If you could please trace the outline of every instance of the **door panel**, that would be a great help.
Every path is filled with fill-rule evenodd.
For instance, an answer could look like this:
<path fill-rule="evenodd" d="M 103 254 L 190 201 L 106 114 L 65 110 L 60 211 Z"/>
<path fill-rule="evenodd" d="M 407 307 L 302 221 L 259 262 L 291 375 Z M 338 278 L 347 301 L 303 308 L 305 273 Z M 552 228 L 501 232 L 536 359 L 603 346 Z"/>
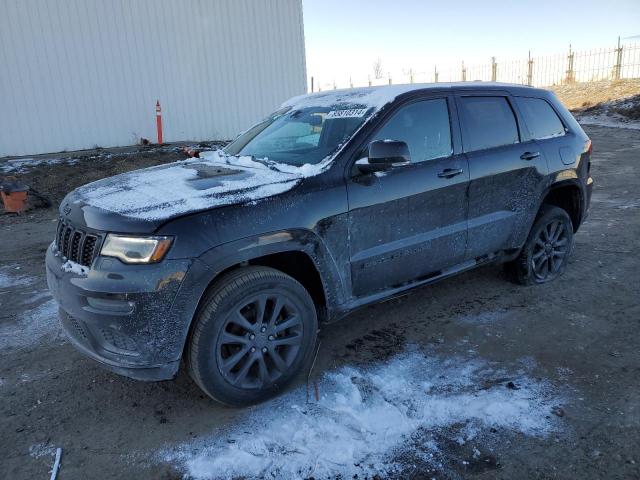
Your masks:
<path fill-rule="evenodd" d="M 542 185 L 547 169 L 543 153 L 535 142 L 526 142 L 515 145 L 468 153 L 470 175 L 469 194 L 469 215 L 468 220 L 469 234 L 465 259 L 471 259 L 505 249 L 518 247 L 526 237 L 538 205 Z M 539 156 L 530 160 L 524 160 L 519 157 L 526 152 L 537 152 Z"/>
<path fill-rule="evenodd" d="M 363 149 L 372 141 L 389 139 L 403 141 L 408 145 L 412 163 L 383 173 L 353 176 L 347 182 L 349 205 L 349 244 L 352 287 L 354 296 L 363 296 L 379 290 L 404 284 L 462 262 L 466 246 L 467 192 L 469 173 L 466 157 L 460 154 L 459 130 L 452 95 L 434 94 L 406 101 L 389 113 L 380 126 L 365 142 Z"/>
<path fill-rule="evenodd" d="M 548 171 L 544 153 L 535 141 L 522 141 L 522 124 L 508 95 L 497 92 L 456 95 L 456 100 L 460 114 L 464 149 L 467 153 L 470 175 L 469 191 L 468 238 L 465 259 L 469 260 L 502 250 L 519 247 L 526 237 L 537 208 L 545 176 Z"/>
<path fill-rule="evenodd" d="M 352 282 L 354 295 L 359 296 L 384 288 L 398 285 L 462 262 L 466 245 L 466 223 L 468 172 L 467 162 L 465 156 L 456 156 L 411 165 L 395 169 L 383 175 L 373 176 L 367 179 L 354 179 L 347 184 L 350 208 L 350 247 Z M 437 174 L 447 169 L 461 169 L 463 173 L 451 178 L 441 178 Z"/>

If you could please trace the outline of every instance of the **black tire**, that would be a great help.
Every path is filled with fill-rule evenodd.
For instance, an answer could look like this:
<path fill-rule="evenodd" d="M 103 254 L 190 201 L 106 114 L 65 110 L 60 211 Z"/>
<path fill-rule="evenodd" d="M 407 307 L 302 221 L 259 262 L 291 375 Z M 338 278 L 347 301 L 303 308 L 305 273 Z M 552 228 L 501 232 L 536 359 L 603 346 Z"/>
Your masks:
<path fill-rule="evenodd" d="M 245 406 L 263 401 L 273 396 L 290 383 L 311 362 L 317 337 L 317 318 L 315 306 L 307 290 L 296 280 L 280 271 L 268 267 L 252 266 L 237 269 L 225 275 L 211 287 L 196 315 L 188 349 L 187 359 L 190 375 L 205 393 L 218 402 L 231 406 Z"/>
<path fill-rule="evenodd" d="M 558 207 L 549 205 L 543 205 L 524 245 L 518 257 L 514 260 L 505 264 L 505 269 L 516 282 L 525 285 L 542 284 L 553 280 L 562 274 L 566 266 L 573 247 L 573 226 L 571 220 L 566 211 Z"/>

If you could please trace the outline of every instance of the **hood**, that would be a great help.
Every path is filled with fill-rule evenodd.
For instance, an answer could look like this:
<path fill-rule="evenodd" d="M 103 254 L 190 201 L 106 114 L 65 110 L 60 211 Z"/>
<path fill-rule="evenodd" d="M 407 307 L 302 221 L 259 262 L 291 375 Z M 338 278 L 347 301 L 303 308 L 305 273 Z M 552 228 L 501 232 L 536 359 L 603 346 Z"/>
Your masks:
<path fill-rule="evenodd" d="M 133 171 L 97 181 L 79 188 L 67 195 L 60 206 L 60 213 L 76 225 L 83 225 L 98 230 L 138 233 L 150 233 L 168 220 L 179 216 L 226 205 L 239 204 L 261 199 L 282 193 L 291 189 L 301 181 L 303 174 L 294 172 L 282 172 L 246 157 L 226 157 L 211 151 L 205 158 L 191 160 Z"/>

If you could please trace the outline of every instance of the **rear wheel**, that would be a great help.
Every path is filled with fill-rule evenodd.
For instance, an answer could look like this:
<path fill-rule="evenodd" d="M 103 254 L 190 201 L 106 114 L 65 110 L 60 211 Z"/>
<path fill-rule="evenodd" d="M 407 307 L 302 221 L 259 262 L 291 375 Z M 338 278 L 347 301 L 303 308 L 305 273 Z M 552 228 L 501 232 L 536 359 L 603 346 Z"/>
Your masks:
<path fill-rule="evenodd" d="M 309 294 L 301 284 L 291 277 L 275 269 L 255 266 L 241 268 L 224 276 L 211 289 L 197 315 L 189 347 L 189 370 L 192 377 L 207 394 L 219 402 L 235 406 L 246 405 L 262 401 L 272 396 L 292 381 L 311 359 L 317 335 L 317 320 L 315 307 Z"/>
<path fill-rule="evenodd" d="M 544 205 L 535 222 L 524 246 L 518 258 L 506 265 L 507 270 L 517 282 L 525 285 L 546 283 L 553 280 L 563 273 L 573 246 L 573 228 L 571 220 L 565 210 L 554 206 Z"/>

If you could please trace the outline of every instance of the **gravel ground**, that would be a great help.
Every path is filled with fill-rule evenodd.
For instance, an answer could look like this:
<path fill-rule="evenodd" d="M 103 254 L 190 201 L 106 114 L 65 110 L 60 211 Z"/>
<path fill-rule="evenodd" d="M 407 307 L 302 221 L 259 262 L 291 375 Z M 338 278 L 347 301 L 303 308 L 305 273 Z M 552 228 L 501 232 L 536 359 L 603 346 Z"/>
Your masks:
<path fill-rule="evenodd" d="M 508 283 L 499 266 L 489 266 L 414 291 L 404 297 L 362 309 L 341 322 L 323 328 L 318 356 L 311 377 L 312 383 L 328 372 L 383 367 L 403 352 L 416 351 L 438 360 L 425 364 L 429 377 L 445 383 L 442 390 L 458 387 L 446 378 L 457 359 L 470 357 L 483 364 L 498 365 L 505 373 L 505 378 L 479 378 L 464 386 L 475 395 L 495 387 L 508 406 L 508 392 L 518 393 L 518 382 L 508 381 L 524 373 L 537 385 L 547 385 L 554 395 L 543 415 L 555 428 L 536 436 L 514 427 L 487 428 L 480 436 L 462 442 L 456 440 L 466 421 L 419 429 L 394 452 L 402 478 L 640 478 L 640 277 L 640 202 L 638 153 L 640 149 L 640 131 L 599 127 L 586 127 L 594 143 L 593 166 L 595 185 L 591 216 L 576 237 L 575 250 L 565 275 L 552 284 L 525 288 Z M 265 407 L 242 410 L 223 408 L 205 397 L 183 371 L 174 382 L 142 383 L 107 373 L 75 351 L 65 340 L 55 321 L 55 306 L 47 293 L 43 273 L 43 254 L 55 231 L 55 211 L 39 210 L 18 220 L 5 216 L 0 223 L 0 407 L 0 478 L 22 479 L 47 478 L 56 446 L 64 449 L 59 480 L 94 478 L 182 478 L 183 465 L 157 453 L 190 442 L 205 442 L 247 420 L 254 426 Z M 429 461 L 417 455 L 429 443 L 437 446 L 438 460 Z M 320 382 L 320 398 L 332 380 L 326 377 Z"/>

